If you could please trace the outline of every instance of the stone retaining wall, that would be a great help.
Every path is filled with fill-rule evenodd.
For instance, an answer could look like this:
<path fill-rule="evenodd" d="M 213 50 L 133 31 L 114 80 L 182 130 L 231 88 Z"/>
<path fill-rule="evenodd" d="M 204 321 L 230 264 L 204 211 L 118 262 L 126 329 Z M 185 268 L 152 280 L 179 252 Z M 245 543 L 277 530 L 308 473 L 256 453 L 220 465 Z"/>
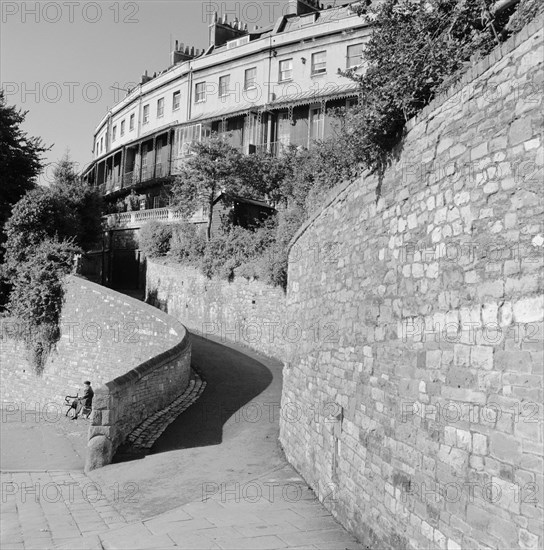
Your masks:
<path fill-rule="evenodd" d="M 82 382 L 87 379 L 91 381 L 96 393 L 93 407 L 95 411 L 89 435 L 92 439 L 97 435 L 104 435 L 111 439 L 110 455 L 132 429 L 146 417 L 180 395 L 188 384 L 190 369 L 190 340 L 183 326 L 174 319 L 146 304 L 81 278 L 69 276 L 66 281 L 66 292 L 61 321 L 61 337 L 45 366 L 43 373 L 39 377 L 27 360 L 24 345 L 13 338 L 18 325 L 8 318 L 0 320 L 1 338 L 0 400 L 4 413 L 45 422 L 60 421 L 65 411 L 64 396 L 82 392 Z M 93 444 L 93 449 L 97 447 L 98 439 Z"/>
<path fill-rule="evenodd" d="M 191 356 L 191 347 L 189 338 L 182 326 L 169 328 L 179 341 L 170 349 L 156 356 L 112 381 L 107 382 L 96 391 L 94 402 L 94 410 L 89 435 L 88 453 L 85 469 L 88 471 L 110 463 L 116 449 L 123 443 L 133 430 L 154 413 L 163 409 L 181 395 L 189 383 Z"/>
<path fill-rule="evenodd" d="M 419 548 L 457 550 L 468 548 L 540 548 L 543 543 L 543 318 L 543 120 L 543 21 L 541 17 L 470 70 L 458 85 L 427 107 L 409 126 L 400 154 L 381 182 L 371 175 L 334 190 L 325 206 L 299 232 L 291 246 L 287 295 L 251 281 L 210 281 L 192 269 L 148 261 L 148 298 L 192 327 L 285 360 L 280 439 L 288 458 L 338 519 L 370 548 Z"/>
<path fill-rule="evenodd" d="M 335 495 L 323 503 L 370 548 L 423 548 L 452 550 L 470 548 L 541 548 L 543 543 L 543 277 L 543 81 L 543 22 L 541 18 L 473 68 L 447 96 L 436 100 L 410 125 L 399 159 L 390 167 L 381 183 L 381 199 L 376 200 L 378 180 L 370 176 L 336 190 L 327 206 L 302 228 L 296 238 L 298 261 L 289 265 L 288 319 L 307 325 L 326 322 L 337 326 L 337 341 L 315 345 L 303 341 L 291 349 L 284 372 L 283 408 L 291 412 L 280 416 L 281 440 L 288 458 L 313 488 L 331 487 Z M 314 254 L 319 248 L 332 250 L 325 261 Z"/>
<path fill-rule="evenodd" d="M 236 279 L 232 282 L 217 280 L 210 280 L 196 269 L 155 259 L 147 259 L 147 269 L 146 298 L 148 302 L 162 309 L 179 320 L 186 326 L 204 335 L 211 335 L 224 341 L 238 343 L 270 356 L 281 357 L 287 352 L 288 346 L 302 338 L 310 337 L 313 333 L 294 321 L 290 323 L 286 322 L 285 293 L 281 288 L 276 287 L 272 288 L 257 281 L 249 281 L 245 279 Z"/>

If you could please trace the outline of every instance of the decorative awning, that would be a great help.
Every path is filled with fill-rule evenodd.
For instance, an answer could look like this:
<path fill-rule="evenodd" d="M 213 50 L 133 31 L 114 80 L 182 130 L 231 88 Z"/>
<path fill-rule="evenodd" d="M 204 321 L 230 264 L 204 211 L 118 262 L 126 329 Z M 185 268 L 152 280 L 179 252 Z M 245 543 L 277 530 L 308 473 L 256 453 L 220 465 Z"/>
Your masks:
<path fill-rule="evenodd" d="M 175 120 L 175 121 L 164 124 L 161 126 L 148 131 L 149 132 L 142 133 L 138 141 L 146 140 L 150 138 L 157 137 L 162 134 L 165 133 L 173 127 L 171 126 L 177 125 L 179 121 Z"/>
<path fill-rule="evenodd" d="M 239 105 L 227 107 L 210 112 L 206 112 L 193 116 L 188 122 L 189 124 L 195 122 L 210 121 L 226 119 L 244 115 L 251 111 L 256 112 L 264 109 L 264 105 L 259 105 L 248 103 L 241 107 Z"/>
<path fill-rule="evenodd" d="M 309 105 L 315 103 L 319 103 L 324 100 L 332 100 L 350 97 L 357 97 L 359 94 L 359 85 L 355 82 L 337 85 L 333 84 L 327 85 L 320 89 L 279 96 L 267 105 L 268 110 L 284 108 L 291 106 Z"/>

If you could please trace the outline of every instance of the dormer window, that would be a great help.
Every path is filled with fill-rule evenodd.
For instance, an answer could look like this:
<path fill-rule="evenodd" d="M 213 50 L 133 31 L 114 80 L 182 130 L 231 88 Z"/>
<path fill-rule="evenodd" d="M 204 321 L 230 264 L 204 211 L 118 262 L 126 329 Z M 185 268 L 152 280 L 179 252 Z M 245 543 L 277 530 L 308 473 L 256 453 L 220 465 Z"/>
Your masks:
<path fill-rule="evenodd" d="M 300 17 L 300 21 L 299 24 L 301 28 L 314 24 L 316 20 L 316 15 L 317 14 L 313 13 L 308 15 Z"/>

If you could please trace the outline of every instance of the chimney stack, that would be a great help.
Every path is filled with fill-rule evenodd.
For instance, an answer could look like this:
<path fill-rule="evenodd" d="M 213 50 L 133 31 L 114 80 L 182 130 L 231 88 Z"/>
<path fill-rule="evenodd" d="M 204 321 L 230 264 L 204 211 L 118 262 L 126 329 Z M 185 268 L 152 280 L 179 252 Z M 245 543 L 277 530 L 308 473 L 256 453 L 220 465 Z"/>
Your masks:
<path fill-rule="evenodd" d="M 248 34 L 247 24 L 245 24 L 236 17 L 232 23 L 228 23 L 228 15 L 226 14 L 220 17 L 218 16 L 217 12 L 214 12 L 209 28 L 209 46 L 213 46 L 218 47 L 223 45 L 227 42 Z"/>
<path fill-rule="evenodd" d="M 289 0 L 288 5 L 287 11 L 287 15 L 303 15 L 316 12 L 324 8 L 319 4 L 318 0 Z"/>
<path fill-rule="evenodd" d="M 199 55 L 199 50 L 194 48 L 194 46 L 187 46 L 182 42 L 175 40 L 175 50 L 171 54 L 171 65 L 174 65 L 184 61 L 190 60 Z"/>
<path fill-rule="evenodd" d="M 144 84 L 152 79 L 152 78 L 148 76 L 148 71 L 146 70 L 144 74 L 141 78 L 141 84 Z"/>

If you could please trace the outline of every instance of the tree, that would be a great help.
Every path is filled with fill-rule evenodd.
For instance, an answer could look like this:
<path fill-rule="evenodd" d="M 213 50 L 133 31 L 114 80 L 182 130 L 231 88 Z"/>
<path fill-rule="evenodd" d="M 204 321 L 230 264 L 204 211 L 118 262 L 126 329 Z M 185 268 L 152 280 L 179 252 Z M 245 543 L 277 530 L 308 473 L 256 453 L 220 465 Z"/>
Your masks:
<path fill-rule="evenodd" d="M 358 159 L 365 167 L 381 174 L 388 165 L 392 152 L 403 136 L 405 123 L 423 109 L 436 95 L 450 86 L 473 61 L 489 53 L 506 35 L 498 31 L 507 21 L 515 7 L 511 6 L 499 15 L 491 15 L 490 9 L 495 0 L 384 0 L 369 7 L 360 3 L 358 12 L 372 22 L 373 34 L 363 52 L 363 60 L 367 70 L 361 75 L 350 71 L 342 73 L 360 84 L 361 101 L 348 117 L 349 137 L 344 143 L 355 149 Z M 524 0 L 525 4 L 537 5 L 538 0 Z"/>
<path fill-rule="evenodd" d="M 51 187 L 38 187 L 27 192 L 13 207 L 11 216 L 4 227 L 7 235 L 5 262 L 2 269 L 2 279 L 7 280 L 10 286 L 8 310 L 23 327 L 21 337 L 28 347 L 37 372 L 41 372 L 50 350 L 59 337 L 59 324 L 64 295 L 63 279 L 72 269 L 74 255 L 95 242 L 100 233 L 100 203 L 96 191 L 84 185 L 75 172 L 74 164 L 66 155 L 55 171 L 55 180 Z"/>
<path fill-rule="evenodd" d="M 72 214 L 66 206 L 50 188 L 39 187 L 30 191 L 13 207 L 12 214 L 5 226 L 5 230 L 7 238 L 6 246 L 5 267 L 8 276 L 12 275 L 18 270 L 20 262 L 25 262 L 39 244 L 49 238 L 68 239 L 71 235 L 74 224 Z"/>
<path fill-rule="evenodd" d="M 266 196 L 272 203 L 277 204 L 285 199 L 285 182 L 290 181 L 293 173 L 293 162 L 294 157 L 291 149 L 296 148 L 289 148 L 283 155 L 279 157 L 269 153 L 262 153 L 243 156 L 241 160 L 242 164 L 241 177 L 239 192 L 242 196 L 249 198 L 261 199 Z"/>
<path fill-rule="evenodd" d="M 194 143 L 191 147 L 192 156 L 188 160 L 183 168 L 182 172 L 173 182 L 171 190 L 175 207 L 185 216 L 190 217 L 201 207 L 207 208 L 207 240 L 211 241 L 211 229 L 213 218 L 214 201 L 221 192 L 232 193 L 238 193 L 244 187 L 243 183 L 248 180 L 244 174 L 245 164 L 241 153 L 222 138 L 214 134 L 207 141 Z"/>
<path fill-rule="evenodd" d="M 66 155 L 59 163 L 54 172 L 54 183 L 49 187 L 39 187 L 30 191 L 13 207 L 12 214 L 5 226 L 7 239 L 6 248 L 6 261 L 8 272 L 17 268 L 17 263 L 23 261 L 39 243 L 49 238 L 56 238 L 61 241 L 72 240 L 74 244 L 82 249 L 89 249 L 100 238 L 101 226 L 101 200 L 97 191 L 81 182 L 75 171 L 75 165 Z"/>
<path fill-rule="evenodd" d="M 76 171 L 76 164 L 70 158 L 69 153 L 66 153 L 56 166 L 53 172 L 53 182 L 51 189 L 54 195 L 64 208 L 68 224 L 67 235 L 74 237 L 76 243 L 84 250 L 90 250 L 100 237 L 101 229 L 102 197 L 96 188 L 90 187 L 83 182 Z"/>
<path fill-rule="evenodd" d="M 12 206 L 28 191 L 36 186 L 36 178 L 44 166 L 42 154 L 50 149 L 44 146 L 40 138 L 29 137 L 21 128 L 27 113 L 6 104 L 4 91 L 0 90 L 0 172 L 2 176 L 2 183 L 0 187 L 0 246 L 5 241 L 4 226 L 10 215 Z M 0 259 L 4 256 L 0 250 Z"/>

